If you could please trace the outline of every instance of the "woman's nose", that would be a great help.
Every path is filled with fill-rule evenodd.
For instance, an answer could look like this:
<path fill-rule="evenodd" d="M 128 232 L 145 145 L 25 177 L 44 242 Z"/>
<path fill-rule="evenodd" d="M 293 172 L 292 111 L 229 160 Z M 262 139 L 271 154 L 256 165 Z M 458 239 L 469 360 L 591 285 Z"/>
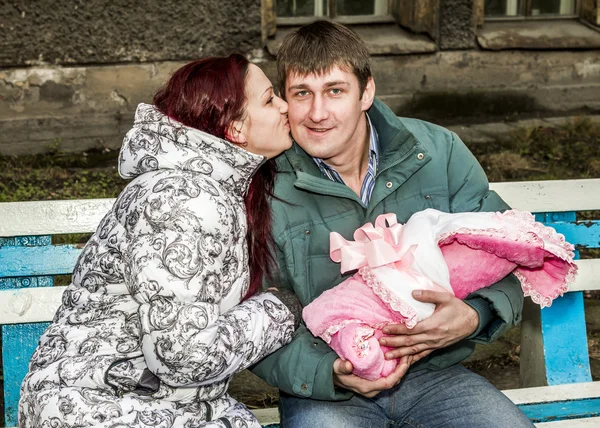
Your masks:
<path fill-rule="evenodd" d="M 288 111 L 288 103 L 284 100 L 281 98 L 277 97 L 281 114 L 286 114 Z"/>

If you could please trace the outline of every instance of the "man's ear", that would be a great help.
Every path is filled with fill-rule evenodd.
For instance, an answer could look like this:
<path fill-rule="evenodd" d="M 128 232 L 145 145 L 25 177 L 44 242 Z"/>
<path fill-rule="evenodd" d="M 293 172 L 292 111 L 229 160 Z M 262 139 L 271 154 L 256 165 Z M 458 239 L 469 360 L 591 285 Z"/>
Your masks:
<path fill-rule="evenodd" d="M 231 142 L 243 146 L 247 146 L 247 140 L 245 136 L 243 131 L 244 125 L 244 121 L 234 121 L 229 124 L 225 133 L 226 139 Z"/>
<path fill-rule="evenodd" d="M 375 97 L 375 93 L 376 89 L 375 84 L 373 77 L 369 77 L 361 98 L 362 110 L 363 112 L 369 109 L 373 103 Z"/>

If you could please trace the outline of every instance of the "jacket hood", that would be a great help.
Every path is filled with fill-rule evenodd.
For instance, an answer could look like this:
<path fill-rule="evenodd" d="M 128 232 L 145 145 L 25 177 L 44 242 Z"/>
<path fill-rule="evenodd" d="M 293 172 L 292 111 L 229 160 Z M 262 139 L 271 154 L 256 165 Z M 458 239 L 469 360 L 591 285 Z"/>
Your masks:
<path fill-rule="evenodd" d="M 119 172 L 122 178 L 134 178 L 144 173 L 166 169 L 191 171 L 207 175 L 221 183 L 235 193 L 245 194 L 253 175 L 266 158 L 242 149 L 227 141 L 196 129 L 185 126 L 160 112 L 155 106 L 143 103 L 138 105 L 135 115 L 133 128 L 125 135 L 119 157 Z"/>

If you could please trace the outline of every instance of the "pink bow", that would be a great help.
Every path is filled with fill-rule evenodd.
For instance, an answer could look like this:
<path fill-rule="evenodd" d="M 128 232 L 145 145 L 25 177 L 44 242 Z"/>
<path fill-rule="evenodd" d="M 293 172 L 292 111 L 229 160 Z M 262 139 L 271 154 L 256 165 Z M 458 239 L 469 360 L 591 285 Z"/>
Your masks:
<path fill-rule="evenodd" d="M 369 222 L 355 231 L 354 235 L 354 241 L 348 241 L 336 232 L 330 232 L 330 258 L 335 262 L 341 262 L 341 272 L 344 273 L 365 266 L 372 268 L 398 262 L 407 268 L 413 263 L 416 245 L 411 247 L 403 254 L 399 253 L 403 229 L 403 225 L 399 224 L 395 214 L 389 213 L 378 216 L 374 226 Z"/>

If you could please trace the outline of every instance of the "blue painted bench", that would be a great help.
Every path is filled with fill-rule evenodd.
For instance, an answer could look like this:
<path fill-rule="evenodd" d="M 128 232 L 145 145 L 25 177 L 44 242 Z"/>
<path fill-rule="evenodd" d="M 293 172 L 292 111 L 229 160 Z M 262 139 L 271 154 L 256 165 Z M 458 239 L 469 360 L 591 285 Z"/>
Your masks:
<path fill-rule="evenodd" d="M 16 426 L 20 383 L 27 370 L 27 365 L 41 335 L 59 305 L 63 287 L 53 286 L 53 275 L 70 274 L 82 247 L 77 245 L 52 245 L 51 235 L 93 232 L 114 200 L 94 200 L 0 203 L 0 327 L 2 335 L 3 386 L 6 427 Z M 553 306 L 537 312 L 533 306 L 524 317 L 521 345 L 521 362 L 522 384 L 535 387 L 504 391 L 540 427 L 600 426 L 600 382 L 592 382 L 589 361 L 582 290 L 600 289 L 600 259 L 578 260 L 580 274 L 572 292 L 554 302 Z M 535 212 L 539 220 L 554 227 L 580 248 L 600 248 L 600 221 L 576 221 L 576 211 L 600 210 L 600 179 L 559 181 L 502 183 L 495 183 L 491 185 L 514 208 Z M 276 424 L 279 419 L 275 408 L 254 411 L 263 425 Z"/>

